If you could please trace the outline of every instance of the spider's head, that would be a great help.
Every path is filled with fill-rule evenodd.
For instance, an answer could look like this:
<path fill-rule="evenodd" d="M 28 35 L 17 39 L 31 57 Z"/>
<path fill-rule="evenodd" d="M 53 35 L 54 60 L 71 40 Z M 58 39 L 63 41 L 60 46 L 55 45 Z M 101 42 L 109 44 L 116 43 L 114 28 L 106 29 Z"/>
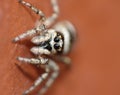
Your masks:
<path fill-rule="evenodd" d="M 53 35 L 51 37 L 50 44 L 52 48 L 52 52 L 55 53 L 62 53 L 64 44 L 64 39 L 62 34 L 58 32 L 54 31 L 51 35 Z"/>
<path fill-rule="evenodd" d="M 44 51 L 40 51 L 41 48 L 45 51 L 47 52 L 41 54 L 49 54 L 47 55 L 52 54 L 62 53 L 63 49 L 63 44 L 64 46 L 63 41 L 64 40 L 62 34 L 59 34 L 61 33 L 54 31 L 56 30 L 50 29 L 43 35 L 37 36 L 36 36 L 31 40 L 32 42 L 33 43 L 38 45 L 39 46 L 35 48 L 35 47 L 30 50 L 35 54 L 36 54 L 40 53 L 39 54 Z"/>

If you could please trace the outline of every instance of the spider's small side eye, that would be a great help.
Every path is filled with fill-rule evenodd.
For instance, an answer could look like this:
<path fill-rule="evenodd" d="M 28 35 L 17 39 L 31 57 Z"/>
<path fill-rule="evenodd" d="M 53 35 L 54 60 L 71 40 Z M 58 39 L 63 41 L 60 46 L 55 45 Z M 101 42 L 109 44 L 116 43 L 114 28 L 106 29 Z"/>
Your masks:
<path fill-rule="evenodd" d="M 59 49 L 60 47 L 60 45 L 59 44 L 55 44 L 54 47 L 55 49 Z"/>
<path fill-rule="evenodd" d="M 54 41 L 57 42 L 61 41 L 60 40 L 60 38 L 59 37 L 55 37 Z"/>

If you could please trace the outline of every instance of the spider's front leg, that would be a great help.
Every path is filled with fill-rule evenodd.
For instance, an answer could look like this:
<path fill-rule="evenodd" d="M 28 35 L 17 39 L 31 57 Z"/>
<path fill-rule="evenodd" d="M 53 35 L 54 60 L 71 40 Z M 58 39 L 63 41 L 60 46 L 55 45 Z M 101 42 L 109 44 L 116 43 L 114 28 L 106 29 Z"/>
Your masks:
<path fill-rule="evenodd" d="M 41 24 L 41 25 L 33 29 L 29 30 L 18 36 L 13 39 L 13 42 L 16 42 L 21 40 L 29 36 L 31 36 L 35 34 L 40 34 L 42 32 L 46 32 L 47 31 L 44 24 Z"/>
<path fill-rule="evenodd" d="M 33 5 L 29 3 L 24 1 L 25 0 L 18 0 L 19 2 L 20 3 L 25 6 L 29 8 L 34 12 L 40 16 L 41 16 L 41 20 L 44 21 L 45 20 L 45 16 L 43 12 L 37 8 L 33 6 Z"/>
<path fill-rule="evenodd" d="M 46 29 L 46 25 L 42 23 L 40 25 L 33 29 L 29 30 L 26 32 L 18 36 L 13 39 L 13 42 L 16 42 L 25 38 L 28 36 L 34 35 L 34 34 L 42 32 L 40 31 L 45 31 Z M 18 0 L 19 2 L 20 3 L 25 6 L 31 9 L 32 11 L 41 16 L 40 21 L 43 21 L 41 22 L 45 21 L 45 16 L 43 12 L 35 7 L 29 3 L 24 1 L 25 0 Z"/>
<path fill-rule="evenodd" d="M 48 61 L 48 59 L 46 58 L 41 57 L 35 58 L 29 58 L 21 57 L 17 57 L 17 61 L 18 60 L 21 62 L 30 63 L 28 64 L 40 65 L 38 64 L 42 65 L 47 63 Z"/>
<path fill-rule="evenodd" d="M 50 55 L 51 53 L 49 50 L 42 47 L 38 47 L 40 46 L 36 47 L 38 46 L 31 48 L 31 50 L 30 50 L 33 54 L 38 55 Z M 50 48 L 48 47 L 46 46 L 46 48 Z"/>

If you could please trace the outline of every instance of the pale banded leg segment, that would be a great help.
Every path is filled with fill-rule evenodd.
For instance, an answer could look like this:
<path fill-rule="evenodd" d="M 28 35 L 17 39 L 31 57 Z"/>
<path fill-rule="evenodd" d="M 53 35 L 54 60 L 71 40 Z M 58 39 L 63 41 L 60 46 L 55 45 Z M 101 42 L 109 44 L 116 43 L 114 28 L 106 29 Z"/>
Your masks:
<path fill-rule="evenodd" d="M 45 49 L 42 47 L 37 46 L 30 49 L 32 50 L 30 50 L 33 54 L 37 55 L 41 55 L 45 54 L 46 55 L 50 55 L 51 52 L 47 49 Z"/>
<path fill-rule="evenodd" d="M 44 87 L 39 91 L 38 95 L 43 95 L 53 83 L 58 76 L 59 74 L 59 67 L 58 66 L 54 61 L 50 60 L 49 61 L 49 62 L 46 68 L 49 68 L 53 71 L 50 77 L 47 81 Z"/>
<path fill-rule="evenodd" d="M 56 20 L 57 19 L 59 14 L 59 10 L 58 1 L 56 0 L 51 0 L 51 3 L 53 11 L 52 15 L 49 17 L 47 17 L 44 23 L 45 24 L 47 28 L 51 26 Z M 39 21 L 37 26 L 39 26 L 41 23 L 39 23 Z"/>
<path fill-rule="evenodd" d="M 48 62 L 48 59 L 41 57 L 39 57 L 39 59 L 32 58 L 28 58 L 18 57 L 17 59 L 22 62 L 28 63 L 31 64 L 42 64 L 40 65 L 45 64 Z"/>
<path fill-rule="evenodd" d="M 45 16 L 43 12 L 30 4 L 31 3 L 26 2 L 23 0 L 19 0 L 19 2 L 25 6 L 26 6 L 32 10 L 32 11 L 41 16 L 40 22 L 41 20 L 44 21 L 45 21 L 45 25 L 48 27 L 55 22 L 55 21 L 58 17 L 59 13 L 59 8 L 57 0 L 51 0 L 51 2 L 53 9 L 53 13 L 49 18 L 48 16 L 47 20 L 45 20 Z"/>
<path fill-rule="evenodd" d="M 32 11 L 41 16 L 41 20 L 45 21 L 43 20 L 45 20 L 45 16 L 43 12 L 35 7 L 29 3 L 24 1 L 25 0 L 19 0 L 19 3 L 24 4 L 22 5 L 26 6 L 32 10 Z"/>
<path fill-rule="evenodd" d="M 13 42 L 16 42 L 21 40 L 29 36 L 31 36 L 35 34 L 40 34 L 42 32 L 46 32 L 47 31 L 45 25 L 44 24 L 40 25 L 40 26 L 33 29 L 29 30 L 22 34 L 18 36 L 13 39 Z"/>
<path fill-rule="evenodd" d="M 39 77 L 38 78 L 30 88 L 23 93 L 23 95 L 27 95 L 32 91 L 38 86 L 48 77 L 49 73 L 49 71 L 46 71 L 46 73 L 44 73 Z"/>

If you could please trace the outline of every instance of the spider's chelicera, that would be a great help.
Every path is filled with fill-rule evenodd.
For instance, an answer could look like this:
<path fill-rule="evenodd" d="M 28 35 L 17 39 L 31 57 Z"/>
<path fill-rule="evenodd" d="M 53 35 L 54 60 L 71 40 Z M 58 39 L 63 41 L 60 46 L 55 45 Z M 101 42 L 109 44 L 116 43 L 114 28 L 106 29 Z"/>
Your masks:
<path fill-rule="evenodd" d="M 56 20 L 58 17 L 59 12 L 59 8 L 57 2 L 57 0 L 51 0 L 51 1 L 53 8 L 53 14 L 49 17 L 46 18 L 43 12 L 30 4 L 31 3 L 26 2 L 22 0 L 19 0 L 19 4 L 20 3 L 25 6 L 26 6 L 41 17 L 37 26 L 33 29 L 29 30 L 26 32 L 16 37 L 15 38 L 13 41 L 16 42 L 21 40 L 29 36 L 32 36 L 31 42 L 35 44 L 35 46 L 30 49 L 32 50 L 30 50 L 33 54 L 37 56 L 36 58 L 30 58 L 18 57 L 17 59 L 22 62 L 26 62 L 30 64 L 40 65 L 41 67 L 41 68 L 45 69 L 45 73 L 44 73 L 38 77 L 38 78 L 30 88 L 23 93 L 23 95 L 26 95 L 32 91 L 39 85 L 44 81 L 42 80 L 48 79 L 44 87 L 40 89 L 39 94 L 39 95 L 43 95 L 52 84 L 57 77 L 59 73 L 59 67 L 55 62 L 53 59 L 55 59 L 64 63 L 68 65 L 70 64 L 70 58 L 66 56 L 70 51 L 76 35 L 75 36 L 75 32 L 76 32 L 74 27 L 70 22 L 66 21 L 59 22 L 55 24 L 54 24 Z M 49 73 L 50 74 L 52 75 L 48 78 Z M 49 72 L 53 71 L 52 72 L 52 73 Z M 51 27 L 53 28 L 50 28 Z"/>

